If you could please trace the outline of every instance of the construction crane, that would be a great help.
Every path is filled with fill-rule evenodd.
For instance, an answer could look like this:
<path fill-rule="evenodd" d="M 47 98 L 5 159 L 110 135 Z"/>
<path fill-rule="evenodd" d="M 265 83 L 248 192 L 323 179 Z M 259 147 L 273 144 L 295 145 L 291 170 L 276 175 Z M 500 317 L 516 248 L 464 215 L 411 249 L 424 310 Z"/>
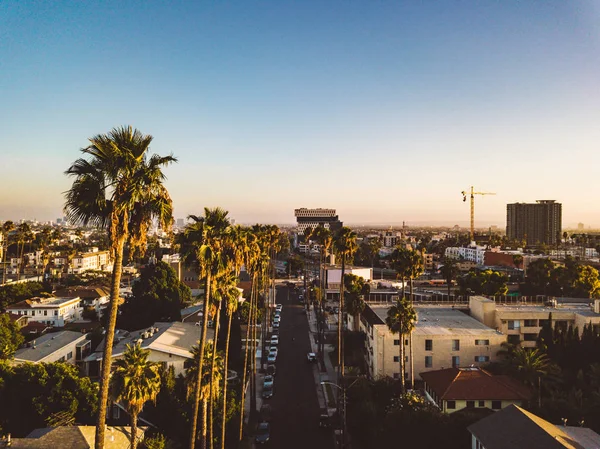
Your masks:
<path fill-rule="evenodd" d="M 477 195 L 496 195 L 496 193 L 486 192 L 475 192 L 473 185 L 470 188 L 470 237 L 471 241 L 474 241 L 474 196 Z M 462 191 L 461 193 L 463 196 L 463 202 L 466 202 L 469 191 Z"/>

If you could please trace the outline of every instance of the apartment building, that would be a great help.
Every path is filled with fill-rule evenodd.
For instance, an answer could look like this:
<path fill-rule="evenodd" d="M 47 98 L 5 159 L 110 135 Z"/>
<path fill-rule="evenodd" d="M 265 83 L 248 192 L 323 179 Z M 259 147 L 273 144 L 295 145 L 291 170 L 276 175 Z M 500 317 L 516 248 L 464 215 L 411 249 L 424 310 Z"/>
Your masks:
<path fill-rule="evenodd" d="M 535 347 L 538 336 L 542 327 L 552 315 L 552 328 L 557 324 L 566 328 L 570 325 L 578 329 L 580 336 L 585 325 L 592 324 L 594 328 L 600 331 L 600 300 L 589 300 L 581 299 L 581 303 L 563 302 L 559 300 L 552 300 L 545 304 L 532 304 L 528 303 L 512 304 L 501 304 L 487 298 L 479 296 L 471 296 L 469 302 L 469 308 L 472 317 L 487 326 L 505 334 L 508 342 L 514 344 L 519 344 L 524 347 Z"/>
<path fill-rule="evenodd" d="M 314 209 L 301 208 L 295 209 L 294 213 L 297 221 L 297 229 L 298 234 L 303 234 L 306 228 L 310 227 L 314 228 L 319 226 L 323 226 L 328 229 L 334 231 L 342 227 L 343 223 L 340 221 L 335 209 L 330 209 L 318 208 Z"/>
<path fill-rule="evenodd" d="M 326 289 L 339 290 L 341 282 L 341 265 L 325 265 L 324 278 Z M 367 282 L 373 281 L 373 269 L 364 267 L 345 266 L 344 274 L 353 274 L 363 278 Z"/>
<path fill-rule="evenodd" d="M 473 262 L 477 265 L 482 266 L 485 262 L 485 258 L 486 248 L 483 246 L 471 245 L 467 247 L 450 247 L 446 248 L 445 252 L 445 256 L 457 260 L 461 260 Z"/>
<path fill-rule="evenodd" d="M 62 327 L 69 322 L 81 319 L 83 309 L 81 305 L 81 298 L 77 297 L 70 297 L 64 298 L 60 297 L 40 298 L 36 297 L 16 303 L 7 307 L 7 311 L 14 314 L 27 316 L 29 322 L 36 321 L 51 326 Z"/>
<path fill-rule="evenodd" d="M 14 358 L 14 363 L 45 363 L 62 362 L 70 364 L 74 364 L 83 360 L 90 352 L 91 341 L 87 339 L 86 335 L 79 332 L 67 331 L 62 331 L 55 333 L 50 333 L 42 336 L 28 343 L 27 346 L 16 351 Z"/>
<path fill-rule="evenodd" d="M 412 335 L 414 375 L 419 380 L 419 373 L 453 367 L 478 366 L 496 360 L 501 344 L 507 339 L 505 335 L 462 312 L 456 309 L 431 305 L 433 306 L 416 306 L 418 321 Z M 385 322 L 390 305 L 367 304 L 361 316 L 360 330 L 366 334 L 365 345 L 369 373 L 372 378 L 385 376 L 398 377 L 400 372 L 399 346 L 400 342 L 398 335 L 392 335 Z M 410 378 L 410 339 L 406 336 L 403 343 L 405 347 L 407 377 Z"/>
<path fill-rule="evenodd" d="M 110 262 L 110 255 L 109 251 L 99 251 L 98 248 L 91 248 L 88 252 L 78 254 L 73 258 L 71 272 L 74 274 L 78 274 L 86 271 L 97 270 L 110 271 L 111 267 Z"/>
<path fill-rule="evenodd" d="M 548 244 L 553 245 L 559 243 L 562 237 L 562 203 L 557 203 L 553 200 L 539 200 L 534 203 L 519 203 L 507 204 L 507 215 L 506 234 L 509 239 L 516 240 L 526 240 L 528 245 Z"/>

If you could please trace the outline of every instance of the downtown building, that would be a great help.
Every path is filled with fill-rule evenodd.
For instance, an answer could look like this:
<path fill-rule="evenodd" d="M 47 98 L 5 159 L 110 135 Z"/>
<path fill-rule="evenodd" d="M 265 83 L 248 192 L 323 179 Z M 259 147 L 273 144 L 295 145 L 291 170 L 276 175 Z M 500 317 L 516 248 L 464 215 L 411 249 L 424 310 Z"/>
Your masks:
<path fill-rule="evenodd" d="M 514 240 L 525 240 L 528 245 L 537 245 L 541 244 L 554 245 L 560 242 L 562 233 L 562 203 L 557 203 L 553 200 L 539 200 L 534 203 L 513 203 L 507 205 L 507 217 L 506 234 L 509 239 Z"/>
<path fill-rule="evenodd" d="M 300 208 L 294 211 L 297 223 L 299 236 L 309 227 L 314 228 L 321 226 L 331 230 L 333 232 L 342 227 L 343 223 L 340 221 L 335 209 L 328 209 L 318 208 L 314 209 Z"/>

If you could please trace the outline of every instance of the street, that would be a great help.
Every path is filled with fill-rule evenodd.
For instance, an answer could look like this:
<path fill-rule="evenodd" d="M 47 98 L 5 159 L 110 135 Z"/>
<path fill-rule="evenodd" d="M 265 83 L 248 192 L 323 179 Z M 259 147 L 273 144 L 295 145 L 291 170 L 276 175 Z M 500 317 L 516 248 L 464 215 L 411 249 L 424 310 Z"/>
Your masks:
<path fill-rule="evenodd" d="M 310 352 L 309 329 L 305 312 L 303 307 L 295 296 L 288 301 L 288 287 L 281 286 L 277 288 L 276 301 L 283 305 L 280 333 L 279 353 L 276 365 L 277 369 L 273 398 L 268 401 L 272 406 L 273 414 L 270 448 L 329 449 L 333 447 L 332 437 L 330 431 L 318 428 L 319 408 L 313 373 L 313 365 L 308 362 L 306 355 Z"/>

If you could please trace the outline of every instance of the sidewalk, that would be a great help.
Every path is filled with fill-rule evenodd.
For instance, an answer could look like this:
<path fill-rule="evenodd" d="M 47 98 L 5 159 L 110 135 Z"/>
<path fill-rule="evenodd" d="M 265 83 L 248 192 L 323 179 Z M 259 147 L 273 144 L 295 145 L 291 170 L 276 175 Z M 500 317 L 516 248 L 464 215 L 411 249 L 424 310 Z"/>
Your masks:
<path fill-rule="evenodd" d="M 327 406 L 326 394 L 326 387 L 320 383 L 326 381 L 336 383 L 337 376 L 336 371 L 332 363 L 329 355 L 334 349 L 333 345 L 325 344 L 324 349 L 323 359 L 326 370 L 325 372 L 321 372 L 320 367 L 318 363 L 313 366 L 313 372 L 315 380 L 315 386 L 317 393 L 320 408 L 333 408 Z M 309 325 L 309 337 L 312 351 L 316 354 L 318 353 L 318 347 L 314 337 L 317 335 L 317 320 L 316 313 L 313 306 L 310 312 L 307 312 L 307 317 Z M 329 388 L 333 395 L 333 402 L 337 404 L 337 388 Z"/>

